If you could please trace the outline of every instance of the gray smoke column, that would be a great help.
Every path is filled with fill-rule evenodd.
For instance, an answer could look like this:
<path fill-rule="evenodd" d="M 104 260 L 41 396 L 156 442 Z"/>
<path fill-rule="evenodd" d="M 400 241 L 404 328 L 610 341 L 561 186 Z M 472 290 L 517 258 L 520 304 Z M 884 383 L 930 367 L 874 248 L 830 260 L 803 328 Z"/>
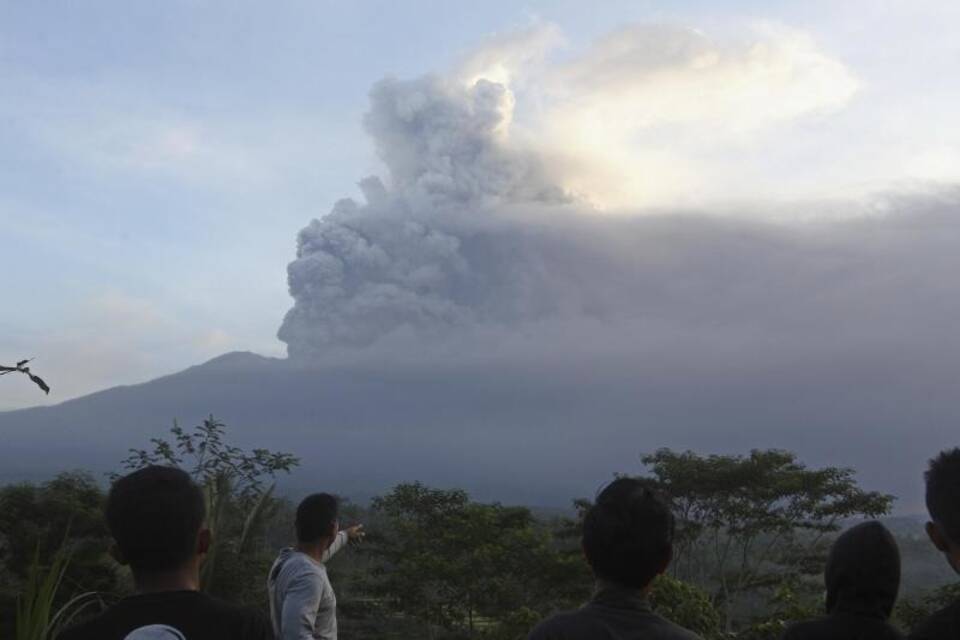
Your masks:
<path fill-rule="evenodd" d="M 382 356 L 397 345 L 419 359 L 428 346 L 450 356 L 498 351 L 520 362 L 541 363 L 558 353 L 578 356 L 578 362 L 614 357 L 646 362 L 699 362 L 714 358 L 735 369 L 764 366 L 819 370 L 844 354 L 886 354 L 907 366 L 945 366 L 955 354 L 953 332 L 960 320 L 960 193 L 950 186 L 906 195 L 886 194 L 861 203 L 816 203 L 804 206 L 800 222 L 784 223 L 783 211 L 673 211 L 621 217 L 600 215 L 559 187 L 546 158 L 514 145 L 508 135 L 514 98 L 503 85 L 482 79 L 470 84 L 432 76 L 409 81 L 385 80 L 374 87 L 365 124 L 388 170 L 387 184 L 374 176 L 361 181 L 364 203 L 341 199 L 324 218 L 313 221 L 299 233 L 297 257 L 288 267 L 290 292 L 295 301 L 278 332 L 292 358 L 317 362 L 345 352 Z"/>
<path fill-rule="evenodd" d="M 360 182 L 365 201 L 340 200 L 329 215 L 314 221 L 299 233 L 297 259 L 288 266 L 290 292 L 296 301 L 278 332 L 293 357 L 317 356 L 332 345 L 367 345 L 386 335 L 400 331 L 429 334 L 470 323 L 513 319 L 531 312 L 523 298 L 526 277 L 502 262 L 512 248 L 500 238 L 514 222 L 501 217 L 504 209 L 561 206 L 568 200 L 560 189 L 550 184 L 533 156 L 506 147 L 503 136 L 512 110 L 512 97 L 504 86 L 481 79 L 468 89 L 434 76 L 411 81 L 381 81 L 371 92 L 372 106 L 364 121 L 389 171 L 389 188 L 374 176 Z"/>

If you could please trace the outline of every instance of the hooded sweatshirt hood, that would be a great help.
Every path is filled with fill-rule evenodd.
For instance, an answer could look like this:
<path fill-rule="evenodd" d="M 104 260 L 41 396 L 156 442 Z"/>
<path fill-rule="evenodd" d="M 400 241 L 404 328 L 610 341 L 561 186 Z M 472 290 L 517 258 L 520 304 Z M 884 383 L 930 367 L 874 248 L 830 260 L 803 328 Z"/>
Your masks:
<path fill-rule="evenodd" d="M 874 520 L 850 528 L 838 537 L 831 548 L 825 573 L 825 580 L 827 592 L 826 607 L 828 613 L 848 613 L 889 618 L 898 594 L 900 579 L 900 556 L 897 543 L 887 528 Z"/>

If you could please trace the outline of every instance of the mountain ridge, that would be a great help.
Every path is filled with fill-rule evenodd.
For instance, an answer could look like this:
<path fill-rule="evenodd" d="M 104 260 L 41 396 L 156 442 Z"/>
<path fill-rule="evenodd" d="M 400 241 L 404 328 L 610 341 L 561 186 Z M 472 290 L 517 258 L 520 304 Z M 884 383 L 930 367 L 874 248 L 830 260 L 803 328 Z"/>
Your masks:
<path fill-rule="evenodd" d="M 230 443 L 293 453 L 303 460 L 297 473 L 280 481 L 290 487 L 316 487 L 350 496 L 373 496 L 399 482 L 420 480 L 430 485 L 465 488 L 477 498 L 564 508 L 576 497 L 589 497 L 615 474 L 641 472 L 640 455 L 664 447 L 713 453 L 746 453 L 757 447 L 793 450 L 809 466 L 853 466 L 863 488 L 898 494 L 898 513 L 922 512 L 922 472 L 926 459 L 955 440 L 945 416 L 954 410 L 952 389 L 946 384 L 920 406 L 900 402 L 900 394 L 915 393 L 922 379 L 884 374 L 894 366 L 877 357 L 874 384 L 844 385 L 831 382 L 855 379 L 858 362 L 824 361 L 824 377 L 763 364 L 731 371 L 722 357 L 686 362 L 656 356 L 594 359 L 576 353 L 542 358 L 533 364 L 494 358 L 437 364 L 425 357 L 402 362 L 385 359 L 321 363 L 271 358 L 248 352 L 230 352 L 186 369 L 139 384 L 118 386 L 58 404 L 0 412 L 0 480 L 41 479 L 66 469 L 87 469 L 95 473 L 114 471 L 129 449 L 147 447 L 151 438 L 167 435 L 174 419 L 190 428 L 211 414 L 227 424 Z M 896 444 L 900 464 L 893 465 L 877 451 Z"/>

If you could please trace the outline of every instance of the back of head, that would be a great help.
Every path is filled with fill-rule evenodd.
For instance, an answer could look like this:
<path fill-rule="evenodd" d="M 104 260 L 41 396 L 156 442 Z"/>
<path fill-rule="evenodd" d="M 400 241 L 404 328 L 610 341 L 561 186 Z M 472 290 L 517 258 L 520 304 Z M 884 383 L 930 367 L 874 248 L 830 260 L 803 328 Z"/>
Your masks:
<path fill-rule="evenodd" d="M 900 579 L 900 556 L 897 544 L 890 532 L 880 522 L 870 521 L 850 528 L 837 538 L 830 551 L 825 574 L 827 593 L 826 608 L 829 613 L 840 612 L 886 617 L 890 616 L 898 594 Z"/>
<path fill-rule="evenodd" d="M 153 572 L 173 570 L 183 567 L 197 552 L 197 538 L 205 518 L 205 504 L 202 491 L 186 472 L 173 467 L 149 466 L 122 477 L 114 482 L 109 492 L 105 511 L 108 526 L 123 558 L 135 572 Z"/>
<path fill-rule="evenodd" d="M 337 523 L 339 506 L 336 497 L 326 493 L 317 493 L 308 496 L 302 500 L 297 509 L 295 524 L 298 542 L 306 544 L 315 543 L 324 538 L 330 537 L 334 532 Z"/>
<path fill-rule="evenodd" d="M 939 525 L 942 532 L 955 545 L 960 545 L 960 447 L 942 452 L 930 462 L 929 467 L 925 474 L 926 488 L 925 500 L 931 519 Z"/>
<path fill-rule="evenodd" d="M 597 578 L 632 588 L 644 588 L 665 569 L 671 558 L 674 529 L 674 518 L 667 504 L 647 488 L 642 481 L 630 478 L 620 478 L 609 484 L 598 496 L 595 503 L 586 514 L 583 527 L 583 546 L 585 554 Z"/>

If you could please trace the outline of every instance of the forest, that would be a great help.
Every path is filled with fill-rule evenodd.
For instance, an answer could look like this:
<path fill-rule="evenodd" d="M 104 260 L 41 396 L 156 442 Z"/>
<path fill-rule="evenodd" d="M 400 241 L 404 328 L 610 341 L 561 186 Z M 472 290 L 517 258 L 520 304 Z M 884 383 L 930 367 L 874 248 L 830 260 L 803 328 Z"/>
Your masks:
<path fill-rule="evenodd" d="M 939 557 L 922 536 L 922 522 L 889 517 L 895 497 L 860 488 L 853 470 L 833 467 L 809 468 L 787 450 L 753 450 L 740 455 L 711 455 L 662 449 L 641 456 L 636 470 L 611 470 L 611 478 L 630 472 L 670 499 L 677 524 L 674 559 L 668 572 L 657 579 L 652 594 L 653 607 L 663 616 L 708 638 L 775 639 L 790 622 L 819 615 L 823 607 L 823 568 L 829 544 L 838 532 L 860 519 L 884 519 L 897 536 L 903 559 L 903 585 L 893 621 L 906 631 L 935 608 L 959 595 Z M 341 527 L 363 522 L 369 536 L 331 560 L 329 570 L 337 595 L 341 634 L 354 638 L 523 639 L 534 624 L 553 612 L 577 607 L 588 599 L 594 586 L 579 544 L 581 518 L 591 504 L 589 496 L 574 497 L 568 510 L 476 502 L 464 490 L 403 483 L 361 505 L 342 495 Z M 10 484 L 0 489 L 0 638 L 32 639 L 55 638 L 58 631 L 101 610 L 132 591 L 130 576 L 107 553 L 111 540 L 101 513 L 110 479 L 79 471 L 66 471 L 46 482 Z M 174 465 L 188 471 L 203 488 L 214 544 L 203 565 L 200 587 L 207 593 L 266 612 L 265 577 L 278 549 L 291 544 L 296 497 L 281 492 L 283 478 L 300 464 L 295 454 L 261 448 L 245 450 L 230 444 L 227 426 L 212 416 L 193 428 L 173 427 L 118 461 L 113 477 L 152 464 Z"/>

